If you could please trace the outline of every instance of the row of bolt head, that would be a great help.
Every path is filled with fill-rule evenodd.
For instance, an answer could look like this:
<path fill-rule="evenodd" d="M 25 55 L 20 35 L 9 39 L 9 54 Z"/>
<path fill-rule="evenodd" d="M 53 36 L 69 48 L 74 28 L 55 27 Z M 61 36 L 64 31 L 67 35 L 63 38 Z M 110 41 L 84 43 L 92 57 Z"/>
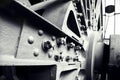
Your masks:
<path fill-rule="evenodd" d="M 63 57 L 58 55 L 54 55 L 54 60 L 57 61 L 61 61 L 59 60 L 63 61 Z M 35 48 L 33 54 L 36 58 L 39 54 L 39 49 Z M 66 56 L 65 59 L 66 62 L 69 62 L 72 58 L 72 57 L 68 56 Z M 74 57 L 76 58 L 73 58 L 73 62 L 74 61 L 79 61 L 78 58 L 79 57 Z M 48 54 L 48 57 L 51 58 L 52 56 L 52 54 Z"/>
<path fill-rule="evenodd" d="M 28 38 L 28 42 L 29 44 L 33 44 L 34 42 L 34 37 L 33 36 L 29 36 Z M 40 29 L 39 31 L 38 29 L 38 35 L 41 36 L 44 34 L 44 31 Z M 55 41 L 56 37 L 54 36 L 51 37 L 52 41 Z"/>
<path fill-rule="evenodd" d="M 55 36 L 52 36 L 52 38 L 51 38 L 53 41 L 56 40 L 58 46 L 60 46 L 60 45 L 65 45 L 66 44 L 65 38 L 59 38 L 56 40 L 56 37 Z M 28 42 L 29 44 L 33 44 L 34 43 L 34 39 L 33 36 L 31 36 L 28 38 Z M 44 43 L 50 43 L 45 46 L 46 48 L 48 48 L 48 49 L 51 48 L 52 45 L 51 45 L 51 42 L 50 41 L 48 41 Z M 74 43 L 70 43 L 68 44 L 68 48 L 73 48 L 75 45 Z M 43 32 L 43 30 L 39 30 L 38 33 L 40 36 L 43 35 L 44 32 Z M 47 47 L 46 47 L 47 46 Z"/>

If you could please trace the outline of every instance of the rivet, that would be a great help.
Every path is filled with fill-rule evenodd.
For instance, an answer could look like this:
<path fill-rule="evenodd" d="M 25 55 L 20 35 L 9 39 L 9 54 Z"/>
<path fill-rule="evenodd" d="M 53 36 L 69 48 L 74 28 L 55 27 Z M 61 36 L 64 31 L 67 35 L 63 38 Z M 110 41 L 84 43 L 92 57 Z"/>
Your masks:
<path fill-rule="evenodd" d="M 80 51 L 81 49 L 81 47 L 79 46 L 75 46 L 74 50 L 76 51 Z"/>
<path fill-rule="evenodd" d="M 34 42 L 34 40 L 33 36 L 30 36 L 28 39 L 28 43 L 31 44 L 35 43 Z"/>
<path fill-rule="evenodd" d="M 55 41 L 56 37 L 54 36 L 53 35 L 51 39 L 54 41 Z"/>
<path fill-rule="evenodd" d="M 39 54 L 39 49 L 36 48 L 36 50 L 35 48 L 33 54 L 36 58 Z"/>
<path fill-rule="evenodd" d="M 48 53 L 48 57 L 51 58 L 52 57 L 52 53 Z"/>
<path fill-rule="evenodd" d="M 38 33 L 41 37 L 42 36 L 44 32 L 42 31 L 44 30 L 39 30 Z"/>

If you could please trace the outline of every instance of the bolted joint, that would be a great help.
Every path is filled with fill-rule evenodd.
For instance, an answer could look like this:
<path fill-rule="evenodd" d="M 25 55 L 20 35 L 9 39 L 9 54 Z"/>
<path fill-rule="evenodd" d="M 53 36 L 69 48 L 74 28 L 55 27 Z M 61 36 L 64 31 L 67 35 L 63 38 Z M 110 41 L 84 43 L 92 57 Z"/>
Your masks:
<path fill-rule="evenodd" d="M 44 51 L 47 51 L 52 48 L 52 45 L 50 41 L 45 41 L 47 42 L 43 42 L 42 47 Z"/>
<path fill-rule="evenodd" d="M 69 56 L 66 56 L 65 60 L 67 61 L 65 62 L 69 62 L 70 58 Z"/>
<path fill-rule="evenodd" d="M 75 46 L 74 49 L 76 51 L 81 51 L 81 47 L 79 46 Z"/>
<path fill-rule="evenodd" d="M 75 46 L 75 44 L 74 43 L 71 43 L 67 44 L 68 51 L 70 48 L 74 48 Z"/>
<path fill-rule="evenodd" d="M 57 55 L 55 55 L 54 58 L 55 61 L 59 61 L 60 59 L 61 58 Z"/>
<path fill-rule="evenodd" d="M 66 43 L 65 39 L 63 38 L 58 38 L 56 41 L 56 42 L 58 46 L 65 45 Z"/>
<path fill-rule="evenodd" d="M 29 36 L 28 38 L 28 42 L 29 44 L 33 44 L 34 43 L 34 39 L 33 36 Z"/>
<path fill-rule="evenodd" d="M 79 60 L 77 55 L 74 59 L 73 57 L 73 61 L 79 61 Z"/>

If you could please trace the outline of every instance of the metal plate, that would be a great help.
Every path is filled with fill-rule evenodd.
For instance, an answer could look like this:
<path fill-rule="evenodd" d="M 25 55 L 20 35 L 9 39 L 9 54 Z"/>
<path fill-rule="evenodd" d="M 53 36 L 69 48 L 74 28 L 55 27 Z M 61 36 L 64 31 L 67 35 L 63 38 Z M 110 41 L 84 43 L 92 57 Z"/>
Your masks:
<path fill-rule="evenodd" d="M 24 58 L 32 59 L 30 58 L 44 60 L 48 59 L 48 52 L 44 52 L 42 48 L 42 43 L 46 41 L 51 41 L 51 43 L 55 43 L 56 42 L 52 41 L 52 34 L 50 37 L 50 34 L 47 34 L 46 35 L 47 31 L 43 31 L 43 35 L 42 33 L 41 37 L 38 33 L 38 31 L 42 28 L 39 28 L 43 26 L 33 26 L 33 25 L 26 22 L 25 22 L 23 26 L 23 27 L 22 31 L 19 45 L 17 55 L 16 54 L 17 58 L 21 58 L 26 59 Z M 28 41 L 30 37 L 31 38 L 32 36 L 33 43 L 29 43 Z M 34 54 L 35 51 L 37 51 L 39 56 L 35 57 Z M 54 50 L 52 49 L 49 51 L 53 53 L 52 51 Z"/>
<path fill-rule="evenodd" d="M 15 14 L 13 14 L 9 11 L 6 9 L 4 9 L 4 10 L 0 8 L 0 55 L 10 55 L 15 56 L 16 53 L 19 40 L 20 33 L 22 26 L 23 22 L 22 24 L 23 20 L 18 17 L 17 15 L 13 16 Z"/>

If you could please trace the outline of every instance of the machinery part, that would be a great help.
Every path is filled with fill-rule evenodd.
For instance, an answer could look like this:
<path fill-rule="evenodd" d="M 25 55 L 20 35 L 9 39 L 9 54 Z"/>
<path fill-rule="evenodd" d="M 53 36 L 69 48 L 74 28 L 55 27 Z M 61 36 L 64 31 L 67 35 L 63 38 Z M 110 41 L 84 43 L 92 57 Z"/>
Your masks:
<path fill-rule="evenodd" d="M 93 48 L 94 36 L 95 38 L 94 34 L 92 34 L 89 41 L 89 44 L 87 56 L 87 58 L 86 62 L 87 60 L 86 65 L 86 71 L 87 75 L 86 73 L 86 79 L 89 80 L 87 79 L 93 80 L 93 68 L 92 70 L 93 66 L 92 59 L 93 52 L 92 54 Z"/>
<path fill-rule="evenodd" d="M 92 32 L 90 36 L 88 37 L 90 37 L 88 49 L 86 66 L 86 80 L 97 80 L 95 79 L 100 78 L 101 74 L 100 70 L 102 70 L 102 65 L 104 50 L 104 42 L 103 44 L 102 39 L 101 34 L 100 34 L 97 32 Z"/>
<path fill-rule="evenodd" d="M 47 42 L 43 42 L 42 47 L 44 51 L 47 51 L 53 47 L 50 41 L 45 41 Z"/>
<path fill-rule="evenodd" d="M 82 0 L 81 1 L 77 0 L 78 1 L 64 0 L 51 0 L 44 2 L 40 2 L 43 0 L 37 1 L 42 3 L 35 4 L 30 0 L 31 4 L 32 5 L 30 5 L 28 0 L 25 1 L 27 2 L 22 2 L 22 0 L 13 0 L 9 3 L 8 1 L 7 6 L 4 7 L 4 8 L 0 6 L 0 10 L 4 12 L 5 9 L 5 18 L 7 17 L 7 20 L 5 19 L 5 23 L 9 24 L 7 25 L 2 24 L 2 28 L 0 25 L 0 32 L 3 32 L 0 36 L 0 50 L 2 50 L 2 54 L 6 53 L 7 57 L 7 59 L 5 55 L 1 55 L 1 52 L 0 55 L 1 59 L 0 60 L 2 65 L 30 65 L 28 66 L 35 65 L 31 67 L 20 67 L 16 73 L 18 75 L 17 77 L 21 80 L 33 80 L 33 78 L 37 80 L 41 79 L 42 80 L 60 80 L 58 79 L 66 80 L 70 79 L 75 80 L 73 79 L 78 80 L 79 73 L 80 69 L 83 69 L 85 63 L 84 60 L 80 60 L 79 56 L 83 53 L 85 53 L 83 45 L 83 41 L 82 37 L 80 33 L 80 28 L 81 22 L 84 27 L 82 30 L 86 30 L 87 29 L 86 22 L 86 17 L 85 19 L 86 14 L 82 10 L 80 17 L 80 23 L 78 23 L 76 14 L 77 8 L 75 3 L 77 3 L 81 4 Z M 88 58 L 87 63 L 87 67 L 89 67 L 87 78 L 90 77 L 90 80 L 94 77 L 94 71 L 100 72 L 99 71 L 99 69 L 101 65 L 101 60 L 103 48 L 102 40 L 99 44 L 96 39 L 96 38 L 92 40 L 96 42 L 95 43 L 90 40 L 90 49 L 92 49 L 93 50 L 89 50 L 88 54 L 92 56 L 87 57 Z M 11 40 L 12 42 L 10 43 L 13 45 L 11 51 L 11 45 L 9 47 L 7 40 L 9 40 L 10 38 L 9 44 Z M 6 26 L 9 31 L 9 28 L 12 33 L 6 30 L 6 32 L 2 31 Z M 15 18 L 12 22 L 8 19 L 12 19 L 13 15 L 14 17 Z M 4 16 L 2 20 L 2 18 L 0 18 L 2 22 L 0 23 L 4 23 Z M 10 47 L 10 51 L 5 52 L 7 51 L 4 50 Z M 14 53 L 16 53 L 11 55 L 13 56 L 9 56 L 9 52 Z M 52 69 L 51 68 L 53 64 L 56 68 Z M 96 54 L 97 50 L 100 54 Z M 21 22 L 19 25 L 19 18 Z M 91 65 L 88 64 L 89 60 L 90 62 Z M 10 14 L 6 13 L 8 12 L 12 13 Z M 79 47 L 74 48 L 76 47 L 75 46 L 81 46 Z M 97 17 L 97 19 L 99 15 L 98 13 Z M 7 32 L 7 37 L 6 39 L 6 35 Z M 73 2 L 75 2 L 74 4 L 73 6 Z M 86 9 L 85 7 L 82 9 Z M 18 19 L 18 23 L 16 22 Z M 1 46 L 1 42 L 3 43 Z M 86 57 L 82 57 L 80 58 L 84 58 Z M 3 47 L 6 46 L 7 48 Z M 11 79 L 14 75 L 12 77 L 10 76 Z M 98 7 L 99 8 L 100 4 Z M 83 21 L 84 18 L 84 23 Z M 12 39 L 11 37 L 12 34 Z M 5 37 L 5 42 L 4 40 Z M 93 74 L 88 74 L 91 73 Z"/>
<path fill-rule="evenodd" d="M 70 58 L 69 56 L 66 56 L 66 62 L 69 62 Z"/>
<path fill-rule="evenodd" d="M 77 55 L 74 59 L 73 57 L 73 61 L 79 61 L 79 60 Z"/>
<path fill-rule="evenodd" d="M 66 43 L 66 39 L 64 38 L 57 38 L 56 42 L 59 48 L 61 45 L 65 45 Z"/>
<path fill-rule="evenodd" d="M 60 59 L 61 58 L 57 55 L 54 56 L 55 61 L 59 61 Z"/>
<path fill-rule="evenodd" d="M 72 3 L 72 1 L 68 1 L 64 2 L 62 1 L 50 0 L 52 1 L 48 1 L 44 2 L 31 6 L 31 9 L 35 11 L 39 14 L 42 12 L 39 10 L 44 10 L 41 16 L 42 16 L 54 24 L 58 26 L 57 27 L 63 31 L 67 34 L 72 37 L 72 36 L 80 42 L 78 43 L 81 43 L 81 39 L 79 38 L 80 36 L 80 30 L 78 24 L 77 18 L 74 7 Z M 74 27 L 74 28 L 72 27 L 73 25 Z M 69 34 L 70 33 L 72 34 Z"/>
<path fill-rule="evenodd" d="M 68 43 L 67 45 L 68 51 L 70 48 L 74 48 L 75 46 L 75 44 L 73 43 Z"/>
<path fill-rule="evenodd" d="M 75 46 L 74 50 L 76 51 L 80 51 L 81 49 L 81 47 L 79 46 Z"/>
<path fill-rule="evenodd" d="M 33 36 L 30 36 L 28 39 L 28 43 L 31 44 L 35 43 L 34 42 L 34 40 Z"/>

